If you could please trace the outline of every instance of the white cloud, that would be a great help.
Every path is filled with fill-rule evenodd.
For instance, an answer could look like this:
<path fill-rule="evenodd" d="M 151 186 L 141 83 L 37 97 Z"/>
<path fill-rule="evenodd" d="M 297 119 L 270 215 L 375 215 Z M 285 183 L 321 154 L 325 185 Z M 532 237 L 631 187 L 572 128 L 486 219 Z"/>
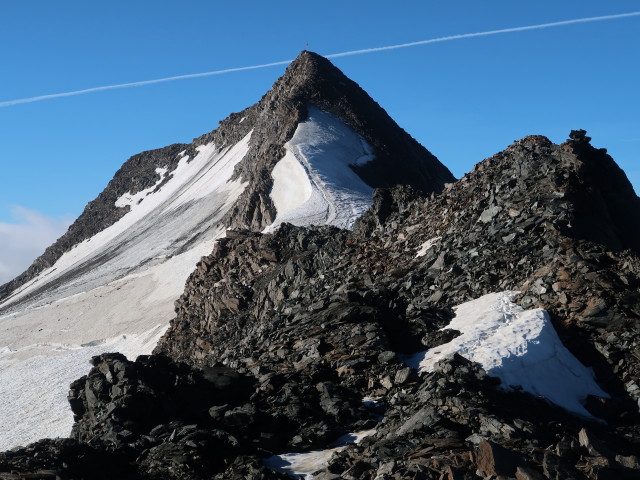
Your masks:
<path fill-rule="evenodd" d="M 67 215 L 61 218 L 52 218 L 35 211 L 19 206 L 14 206 L 11 210 L 14 222 L 0 222 L 0 284 L 5 283 L 21 273 L 50 245 L 65 232 L 73 220 L 71 216 Z"/>

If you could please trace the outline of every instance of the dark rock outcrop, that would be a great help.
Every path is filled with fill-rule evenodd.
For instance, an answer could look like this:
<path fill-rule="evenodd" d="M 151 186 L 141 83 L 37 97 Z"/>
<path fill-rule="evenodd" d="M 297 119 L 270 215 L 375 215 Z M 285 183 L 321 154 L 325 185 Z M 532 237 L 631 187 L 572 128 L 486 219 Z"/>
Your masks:
<path fill-rule="evenodd" d="M 184 365 L 177 364 L 162 356 L 140 356 L 135 363 L 127 360 L 122 354 L 104 354 L 92 359 L 93 367 L 88 375 L 77 380 L 70 387 L 69 400 L 76 422 L 73 428 L 72 437 L 84 444 L 106 444 L 117 448 L 125 446 L 144 435 L 150 435 L 153 429 L 160 424 L 178 423 L 186 425 L 210 420 L 209 409 L 215 405 L 223 405 L 230 408 L 241 404 L 254 389 L 251 380 L 228 368 L 222 367 L 212 367 L 204 371 L 195 371 Z"/>

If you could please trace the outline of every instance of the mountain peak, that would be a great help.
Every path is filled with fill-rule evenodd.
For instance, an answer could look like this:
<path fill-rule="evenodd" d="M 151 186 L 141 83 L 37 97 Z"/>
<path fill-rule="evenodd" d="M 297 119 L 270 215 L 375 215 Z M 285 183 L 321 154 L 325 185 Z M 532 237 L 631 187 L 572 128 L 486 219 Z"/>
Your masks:
<path fill-rule="evenodd" d="M 326 58 L 314 52 L 306 50 L 302 50 L 294 60 L 287 68 L 287 73 L 293 72 L 302 73 L 315 74 L 315 75 L 332 72 L 342 75 L 342 72 L 336 67 Z"/>
<path fill-rule="evenodd" d="M 408 184 L 427 192 L 439 191 L 455 178 L 431 153 L 400 128 L 368 94 L 326 59 L 310 52 L 302 52 L 258 103 L 223 120 L 217 129 L 188 143 L 138 154 L 127 161 L 102 193 L 88 205 L 69 230 L 21 275 L 0 288 L 0 317 L 13 323 L 5 330 L 19 332 L 28 324 L 29 335 L 16 337 L 21 346 L 40 344 L 93 344 L 94 339 L 122 339 L 126 344 L 114 348 L 138 355 L 149 351 L 134 338 L 154 338 L 173 316 L 174 303 L 199 258 L 210 253 L 215 241 L 232 229 L 246 229 L 261 232 L 287 222 L 298 225 L 325 224 L 347 228 L 370 206 L 373 188 Z M 8 446 L 49 433 L 14 423 L 0 438 Z M 12 398 L 40 398 L 42 393 L 24 389 L 19 382 L 5 389 Z M 60 377 L 55 395 L 63 399 L 69 382 Z M 83 369 L 88 358 L 74 355 L 74 368 Z M 62 415 L 58 418 L 61 432 L 70 430 Z M 49 358 L 42 355 L 37 368 L 47 368 Z M 5 370 L 0 382 L 5 386 L 12 373 Z M 59 327 L 72 319 L 74 327 Z M 37 308 L 55 304 L 56 309 Z M 0 417 L 8 417 L 0 406 Z M 2 345 L 14 345 L 13 339 Z M 48 401 L 39 404 L 48 409 Z"/>
<path fill-rule="evenodd" d="M 445 184 L 455 180 L 450 171 L 434 156 L 399 126 L 376 101 L 371 98 L 357 83 L 350 79 L 327 59 L 315 53 L 303 50 L 257 104 L 234 116 L 233 119 L 248 118 L 243 122 L 244 129 L 253 126 L 252 149 L 236 170 L 237 175 L 249 184 L 240 201 L 229 214 L 231 228 L 249 228 L 261 230 L 275 219 L 275 211 L 269 200 L 262 193 L 271 187 L 271 172 L 274 166 L 285 154 L 284 145 L 292 139 L 300 124 L 309 119 L 309 111 L 314 108 L 329 114 L 359 135 L 375 152 L 374 160 L 361 165 L 351 165 L 352 170 L 371 188 L 388 188 L 400 184 L 408 184 L 419 190 L 429 192 L 442 190 Z M 268 142 L 254 141 L 267 138 Z"/>
<path fill-rule="evenodd" d="M 294 84 L 299 87 L 304 86 L 318 88 L 321 84 L 325 84 L 334 82 L 338 83 L 343 82 L 352 83 L 344 73 L 334 65 L 326 58 L 314 52 L 303 50 L 286 69 L 285 73 L 279 80 L 276 85 L 281 82 L 288 85 Z"/>

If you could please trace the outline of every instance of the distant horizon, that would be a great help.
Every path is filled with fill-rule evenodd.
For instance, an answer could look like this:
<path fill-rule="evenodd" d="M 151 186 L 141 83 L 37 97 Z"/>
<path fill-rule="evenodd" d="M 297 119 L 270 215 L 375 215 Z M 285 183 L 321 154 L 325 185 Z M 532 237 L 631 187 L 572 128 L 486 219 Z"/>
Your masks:
<path fill-rule="evenodd" d="M 595 147 L 605 148 L 627 175 L 637 194 L 640 190 L 640 163 L 636 157 L 640 140 L 639 100 L 640 67 L 629 60 L 637 54 L 639 22 L 634 1 L 620 1 L 614 10 L 596 1 L 514 5 L 504 0 L 486 6 L 467 0 L 454 7 L 410 0 L 399 9 L 380 1 L 344 4 L 333 0 L 313 9 L 285 0 L 278 8 L 256 2 L 241 6 L 215 5 L 200 0 L 188 5 L 160 5 L 146 1 L 131 5 L 118 0 L 108 7 L 71 0 L 62 5 L 0 4 L 0 14 L 9 21 L 0 38 L 6 47 L 0 54 L 6 73 L 0 80 L 3 95 L 0 104 L 33 97 L 34 93 L 82 91 L 94 85 L 122 85 L 136 78 L 168 78 L 184 72 L 229 71 L 230 74 L 151 84 L 146 87 L 104 91 L 0 108 L 2 175 L 0 179 L 0 284 L 20 273 L 57 238 L 103 188 L 130 155 L 175 143 L 185 143 L 215 128 L 216 122 L 255 103 L 282 73 L 288 61 L 272 62 L 276 58 L 292 58 L 302 49 L 318 52 L 341 52 L 330 60 L 374 98 L 394 120 L 460 178 L 476 164 L 528 135 L 541 134 L 558 144 L 565 140 L 571 130 L 586 129 Z M 576 23 L 580 18 L 629 15 L 616 20 Z M 482 34 L 522 27 L 529 29 L 506 36 Z M 445 42 L 437 40 L 475 34 L 475 40 Z M 534 30 L 534 26 L 565 22 L 567 26 Z M 273 64 L 271 68 L 247 71 L 252 66 Z M 348 55 L 372 50 L 371 55 Z"/>

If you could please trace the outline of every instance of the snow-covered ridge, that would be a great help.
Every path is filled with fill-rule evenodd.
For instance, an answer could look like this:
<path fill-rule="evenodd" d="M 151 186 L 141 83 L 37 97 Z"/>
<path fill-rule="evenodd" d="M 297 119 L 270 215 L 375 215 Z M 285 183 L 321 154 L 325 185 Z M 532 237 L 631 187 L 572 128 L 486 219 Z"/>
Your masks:
<path fill-rule="evenodd" d="M 481 365 L 490 376 L 498 377 L 505 388 L 517 386 L 534 395 L 542 397 L 576 414 L 592 417 L 582 404 L 588 395 L 610 397 L 596 384 L 592 370 L 584 366 L 568 351 L 559 338 L 546 311 L 542 309 L 526 310 L 512 302 L 516 292 L 506 292 L 489 294 L 456 307 L 454 320 L 445 328 L 459 330 L 462 334 L 448 343 L 414 355 L 405 360 L 408 365 L 431 372 L 435 363 L 456 353 Z"/>
<path fill-rule="evenodd" d="M 265 231 L 271 231 L 285 221 L 296 225 L 325 224 L 333 225 L 343 228 L 351 228 L 356 219 L 364 213 L 372 203 L 371 196 L 373 190 L 352 170 L 351 165 L 362 165 L 374 159 L 373 148 L 359 135 L 334 116 L 313 107 L 309 107 L 309 117 L 299 124 L 292 138 L 286 145 L 286 154 L 275 166 L 272 172 L 273 186 L 270 196 L 276 208 L 277 214 L 276 220 Z"/>

